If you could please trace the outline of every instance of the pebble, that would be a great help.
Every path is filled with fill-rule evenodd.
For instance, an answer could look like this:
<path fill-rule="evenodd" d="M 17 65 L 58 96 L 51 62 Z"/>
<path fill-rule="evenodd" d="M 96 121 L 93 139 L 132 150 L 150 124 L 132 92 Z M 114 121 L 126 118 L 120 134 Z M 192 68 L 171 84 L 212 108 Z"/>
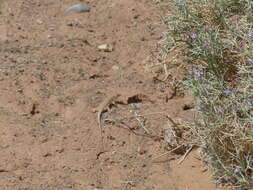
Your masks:
<path fill-rule="evenodd" d="M 81 4 L 76 4 L 72 6 L 66 10 L 65 9 L 64 14 L 77 13 L 85 12 L 89 12 L 90 11 L 90 7 L 88 5 L 80 3 Z"/>
<path fill-rule="evenodd" d="M 51 31 L 55 30 L 56 26 L 55 24 L 52 24 L 48 25 L 49 30 L 51 30 Z"/>
<path fill-rule="evenodd" d="M 39 19 L 36 20 L 37 24 L 41 25 L 42 23 L 43 25 L 43 21 Z"/>
<path fill-rule="evenodd" d="M 120 67 L 116 65 L 114 65 L 113 67 L 112 65 L 112 70 L 116 71 L 120 69 Z"/>
<path fill-rule="evenodd" d="M 102 50 L 106 52 L 112 52 L 113 50 L 113 46 L 109 44 L 101 44 L 103 45 L 99 45 L 98 48 L 100 50 Z"/>
<path fill-rule="evenodd" d="M 137 109 L 145 109 L 146 107 L 144 104 L 140 103 L 134 103 L 133 106 Z"/>
<path fill-rule="evenodd" d="M 16 61 L 18 61 L 16 62 L 20 64 L 24 63 L 28 63 L 28 60 L 22 57 L 18 57 Z"/>
<path fill-rule="evenodd" d="M 6 38 L 8 39 L 5 41 L 10 42 L 18 42 L 18 40 L 15 36 L 11 36 Z"/>

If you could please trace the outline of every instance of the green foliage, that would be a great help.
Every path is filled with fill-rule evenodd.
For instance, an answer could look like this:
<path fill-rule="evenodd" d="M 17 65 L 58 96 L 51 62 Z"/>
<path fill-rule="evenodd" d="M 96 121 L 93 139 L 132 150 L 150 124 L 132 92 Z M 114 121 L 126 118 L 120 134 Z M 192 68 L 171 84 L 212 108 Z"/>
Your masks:
<path fill-rule="evenodd" d="M 185 67 L 188 71 L 188 75 L 184 83 L 187 89 L 191 90 L 196 100 L 196 110 L 202 116 L 195 120 L 196 134 L 205 153 L 207 162 L 214 172 L 215 177 L 219 183 L 230 183 L 241 189 L 252 189 L 253 185 L 253 0 L 174 0 L 172 4 L 170 15 L 166 16 L 163 21 L 167 28 L 162 41 L 163 53 L 166 54 L 172 49 L 178 48 L 184 58 Z"/>

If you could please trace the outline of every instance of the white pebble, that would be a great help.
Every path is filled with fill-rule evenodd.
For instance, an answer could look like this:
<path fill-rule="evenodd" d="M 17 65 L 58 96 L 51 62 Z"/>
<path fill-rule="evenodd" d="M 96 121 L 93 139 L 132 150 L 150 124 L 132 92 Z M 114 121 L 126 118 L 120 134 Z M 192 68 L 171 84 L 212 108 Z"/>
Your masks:
<path fill-rule="evenodd" d="M 72 6 L 66 10 L 65 9 L 64 14 L 77 13 L 85 12 L 89 12 L 90 11 L 90 7 L 88 5 L 84 4 L 83 4 L 79 3 L 81 4 L 76 4 Z"/>
<path fill-rule="evenodd" d="M 99 45 L 98 48 L 100 50 L 102 50 L 106 52 L 112 52 L 113 50 L 113 46 L 109 44 L 101 44 L 103 45 Z"/>
<path fill-rule="evenodd" d="M 112 70 L 116 71 L 120 69 L 120 67 L 116 65 L 114 65 L 113 67 L 112 65 Z"/>

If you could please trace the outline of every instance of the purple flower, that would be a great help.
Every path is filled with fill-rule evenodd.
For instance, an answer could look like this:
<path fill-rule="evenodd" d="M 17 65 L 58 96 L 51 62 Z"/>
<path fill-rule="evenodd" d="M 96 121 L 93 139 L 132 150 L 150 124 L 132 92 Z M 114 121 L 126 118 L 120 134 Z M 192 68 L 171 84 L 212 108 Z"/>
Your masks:
<path fill-rule="evenodd" d="M 249 58 L 246 62 L 246 65 L 251 66 L 253 65 L 253 61 L 250 59 Z"/>
<path fill-rule="evenodd" d="M 251 123 L 248 123 L 248 127 L 253 128 L 253 122 L 249 122 Z"/>
<path fill-rule="evenodd" d="M 234 46 L 233 51 L 238 52 L 240 52 L 240 48 L 236 47 L 235 48 Z"/>
<path fill-rule="evenodd" d="M 223 108 L 219 108 L 218 111 L 218 113 L 224 113 L 224 109 Z"/>
<path fill-rule="evenodd" d="M 229 95 L 233 93 L 231 90 L 227 89 L 223 91 L 225 93 L 223 94 Z"/>
<path fill-rule="evenodd" d="M 244 99 L 244 102 L 250 105 L 253 105 L 253 101 L 252 100 L 247 98 L 248 99 Z"/>
<path fill-rule="evenodd" d="M 191 33 L 190 37 L 193 39 L 196 39 L 198 37 L 197 33 L 193 33 L 195 32 Z"/>
<path fill-rule="evenodd" d="M 193 64 L 189 64 L 188 68 L 192 73 L 194 71 L 195 67 L 195 65 Z"/>
<path fill-rule="evenodd" d="M 208 42 L 206 40 L 203 45 L 203 48 L 206 49 L 208 48 Z"/>
<path fill-rule="evenodd" d="M 253 30 L 252 29 L 250 30 L 249 31 L 247 35 L 249 39 L 252 39 L 253 37 Z"/>
<path fill-rule="evenodd" d="M 243 99 L 244 96 L 241 94 L 237 94 L 237 97 L 241 99 Z"/>
<path fill-rule="evenodd" d="M 204 75 L 204 72 L 200 70 L 199 71 L 195 71 L 195 73 L 194 73 L 196 77 L 200 77 Z"/>
<path fill-rule="evenodd" d="M 233 173 L 236 174 L 239 172 L 240 172 L 241 166 L 235 166 Z"/>

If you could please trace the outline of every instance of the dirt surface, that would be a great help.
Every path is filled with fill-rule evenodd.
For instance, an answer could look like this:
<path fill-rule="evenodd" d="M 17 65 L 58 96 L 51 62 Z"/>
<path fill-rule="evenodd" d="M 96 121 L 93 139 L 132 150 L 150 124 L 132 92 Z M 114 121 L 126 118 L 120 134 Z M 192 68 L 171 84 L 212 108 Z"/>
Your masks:
<path fill-rule="evenodd" d="M 169 83 L 156 82 L 152 73 L 146 72 L 145 68 L 147 59 L 151 53 L 155 53 L 163 30 L 159 23 L 163 11 L 150 0 L 94 0 L 86 3 L 91 7 L 90 12 L 75 14 L 63 15 L 64 10 L 78 2 L 71 0 L 13 0 L 9 1 L 1 1 L 0 38 L 0 142 L 1 149 L 0 156 L 0 190 L 65 190 L 69 189 L 82 190 L 94 189 L 121 190 L 165 190 L 217 190 L 211 180 L 210 174 L 200 160 L 198 150 L 193 150 L 182 163 L 177 164 L 184 154 L 167 153 L 177 145 L 164 138 L 163 134 L 171 125 L 168 115 L 174 120 L 183 119 L 190 120 L 192 116 L 191 109 L 188 109 L 192 101 L 190 97 L 175 94 Z M 103 144 L 97 121 L 97 114 L 96 109 L 106 98 L 114 93 L 121 94 L 102 114 Z M 106 51 L 99 50 L 98 45 L 107 44 L 114 48 Z"/>

